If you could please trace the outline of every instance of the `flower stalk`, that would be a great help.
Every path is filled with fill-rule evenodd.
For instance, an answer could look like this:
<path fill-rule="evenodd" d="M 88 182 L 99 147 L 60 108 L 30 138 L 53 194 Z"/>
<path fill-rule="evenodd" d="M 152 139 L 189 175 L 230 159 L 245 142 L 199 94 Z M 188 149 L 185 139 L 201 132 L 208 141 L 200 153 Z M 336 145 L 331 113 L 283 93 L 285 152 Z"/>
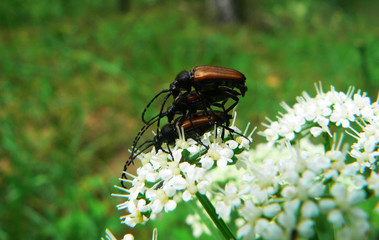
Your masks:
<path fill-rule="evenodd" d="M 197 192 L 196 195 L 199 201 L 206 211 L 213 222 L 220 231 L 225 238 L 225 239 L 229 240 L 231 239 L 235 240 L 236 238 L 232 233 L 222 218 L 220 218 L 216 212 L 215 208 L 211 202 L 206 195 L 200 194 L 202 193 Z"/>

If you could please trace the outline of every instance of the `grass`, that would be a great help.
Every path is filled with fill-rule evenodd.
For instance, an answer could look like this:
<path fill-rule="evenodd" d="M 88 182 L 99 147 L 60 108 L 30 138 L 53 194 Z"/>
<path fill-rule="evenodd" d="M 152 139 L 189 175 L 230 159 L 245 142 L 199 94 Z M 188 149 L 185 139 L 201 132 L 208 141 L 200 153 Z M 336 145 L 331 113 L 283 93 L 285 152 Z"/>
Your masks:
<path fill-rule="evenodd" d="M 115 1 L 103 6 L 99 2 L 89 3 L 84 1 L 70 14 L 67 6 L 50 4 L 2 15 L 0 43 L 0 187 L 2 194 L 0 201 L 0 239 L 20 239 L 27 235 L 29 239 L 68 239 L 99 238 L 107 226 L 119 236 L 126 231 L 118 222 L 119 213 L 115 208 L 116 200 L 109 197 L 128 156 L 127 150 L 141 125 L 140 114 L 150 99 L 162 89 L 166 89 L 179 71 L 203 64 L 218 65 L 238 69 L 246 75 L 249 89 L 245 98 L 241 99 L 238 109 L 240 127 L 250 121 L 259 128 L 267 115 L 272 118 L 280 108 L 279 101 L 294 102 L 294 98 L 304 90 L 314 94 L 313 83 L 321 80 L 326 89 L 331 84 L 344 91 L 351 85 L 367 90 L 375 100 L 379 85 L 379 43 L 374 24 L 376 6 L 367 1 L 356 11 L 313 1 L 290 1 L 296 5 L 270 3 L 260 8 L 265 28 L 250 22 L 235 26 L 221 26 L 207 22 L 183 0 L 174 5 L 169 1 L 162 3 L 132 3 L 132 12 L 122 15 L 114 10 Z M 364 65 L 369 74 L 363 75 L 360 45 L 365 47 Z M 0 7 L 2 14 L 17 7 L 1 3 Z M 170 227 L 160 227 L 160 236 L 169 236 Z M 148 239 L 149 234 L 136 232 L 141 238 Z M 148 113 L 151 117 L 158 108 L 157 104 Z M 183 218 L 170 214 L 171 222 Z M 52 15 L 46 14 L 50 8 L 55 9 Z M 187 227 L 183 224 L 176 231 Z"/>

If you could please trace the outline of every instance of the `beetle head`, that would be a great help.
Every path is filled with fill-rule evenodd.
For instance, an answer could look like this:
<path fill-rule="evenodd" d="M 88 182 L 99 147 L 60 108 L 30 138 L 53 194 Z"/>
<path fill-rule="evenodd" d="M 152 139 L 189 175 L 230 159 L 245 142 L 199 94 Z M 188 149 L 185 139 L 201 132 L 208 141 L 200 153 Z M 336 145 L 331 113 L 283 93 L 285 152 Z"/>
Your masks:
<path fill-rule="evenodd" d="M 181 89 L 185 88 L 186 89 L 190 88 L 191 86 L 191 72 L 187 71 L 181 71 L 176 77 L 174 81 L 170 84 L 170 88 L 172 95 L 176 98 L 179 94 Z"/>

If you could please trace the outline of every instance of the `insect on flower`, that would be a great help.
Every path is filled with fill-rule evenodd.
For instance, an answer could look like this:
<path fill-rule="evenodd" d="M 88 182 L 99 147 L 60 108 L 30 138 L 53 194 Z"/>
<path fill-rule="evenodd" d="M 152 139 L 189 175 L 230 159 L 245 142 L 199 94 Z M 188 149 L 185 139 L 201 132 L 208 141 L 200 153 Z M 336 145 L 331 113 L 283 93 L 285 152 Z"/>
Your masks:
<path fill-rule="evenodd" d="M 169 123 L 163 126 L 162 128 L 154 138 L 154 139 L 146 141 L 139 146 L 133 149 L 131 155 L 125 164 L 121 178 L 127 179 L 125 172 L 129 166 L 129 165 L 133 163 L 135 158 L 145 151 L 149 148 L 154 146 L 156 151 L 161 150 L 167 153 L 171 153 L 169 146 L 174 144 L 176 139 L 180 139 L 179 138 L 181 134 L 179 131 L 183 130 L 183 137 L 186 139 L 191 138 L 207 148 L 201 141 L 200 138 L 203 134 L 211 130 L 215 126 L 222 127 L 223 129 L 241 136 L 246 137 L 242 134 L 238 133 L 225 124 L 229 122 L 232 118 L 232 116 L 221 111 L 212 111 L 212 113 L 198 112 L 191 115 L 191 118 L 183 116 L 176 119 L 173 123 Z M 168 151 L 162 148 L 163 143 L 166 143 L 168 147 Z"/>
<path fill-rule="evenodd" d="M 215 113 L 213 108 L 217 107 L 217 109 L 222 110 L 226 115 L 238 104 L 239 100 L 238 96 L 240 95 L 237 91 L 223 87 L 221 87 L 216 89 L 203 92 L 203 97 L 201 97 L 194 91 L 187 93 L 180 94 L 174 101 L 172 105 L 167 108 L 166 112 L 163 112 L 155 116 L 147 122 L 147 123 L 140 131 L 135 138 L 133 142 L 133 148 L 135 147 L 142 136 L 147 129 L 152 125 L 161 119 L 167 117 L 168 122 L 171 123 L 174 119 L 176 115 L 187 117 L 191 122 L 191 116 L 195 113 L 202 110 L 208 115 L 212 112 L 217 119 L 219 115 Z M 226 103 L 231 98 L 234 102 L 230 105 L 226 107 Z M 224 124 L 228 126 L 229 125 L 228 121 Z M 218 119 L 222 121 L 224 119 Z"/>
<path fill-rule="evenodd" d="M 134 159 L 149 148 L 154 146 L 156 151 L 161 150 L 169 153 L 162 148 L 162 144 L 172 145 L 179 136 L 180 129 L 183 129 L 183 138 L 193 138 L 199 143 L 207 148 L 201 141 L 200 137 L 214 126 L 221 126 L 223 129 L 223 134 L 225 129 L 232 133 L 237 133 L 229 127 L 231 116 L 229 112 L 238 104 L 240 95 L 244 96 L 247 90 L 245 76 L 237 70 L 227 68 L 211 66 L 198 66 L 189 71 L 183 71 L 178 74 L 174 81 L 170 84 L 170 88 L 160 91 L 148 104 L 142 114 L 142 119 L 145 124 L 134 139 L 130 156 L 124 167 L 124 173 L 130 164 L 134 163 Z M 168 93 L 163 102 L 159 113 L 149 120 L 145 121 L 145 113 L 155 99 L 163 93 Z M 157 122 L 157 134 L 152 140 L 148 140 L 138 146 L 139 141 L 148 128 Z M 164 113 L 163 109 L 170 96 L 175 97 L 172 104 Z M 161 119 L 167 117 L 168 123 L 160 129 L 160 123 Z M 230 98 L 234 102 L 227 104 Z M 127 177 L 123 172 L 122 177 Z M 235 87 L 240 91 L 234 90 Z"/>

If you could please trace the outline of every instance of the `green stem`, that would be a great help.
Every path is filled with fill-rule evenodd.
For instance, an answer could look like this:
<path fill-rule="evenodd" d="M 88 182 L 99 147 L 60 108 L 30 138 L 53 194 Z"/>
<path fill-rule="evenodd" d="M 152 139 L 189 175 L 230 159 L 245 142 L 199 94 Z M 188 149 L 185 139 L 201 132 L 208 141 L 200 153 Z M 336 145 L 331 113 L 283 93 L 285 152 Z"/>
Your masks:
<path fill-rule="evenodd" d="M 325 132 L 322 134 L 323 138 L 323 143 L 325 152 L 328 151 L 332 150 L 331 149 L 331 147 L 330 136 L 328 135 L 329 134 Z"/>
<path fill-rule="evenodd" d="M 213 222 L 227 240 L 234 239 L 236 239 L 228 227 L 222 219 L 223 218 L 219 218 L 217 214 L 213 205 L 207 197 L 207 196 L 197 192 L 196 195 L 202 205 L 206 211 Z"/>

